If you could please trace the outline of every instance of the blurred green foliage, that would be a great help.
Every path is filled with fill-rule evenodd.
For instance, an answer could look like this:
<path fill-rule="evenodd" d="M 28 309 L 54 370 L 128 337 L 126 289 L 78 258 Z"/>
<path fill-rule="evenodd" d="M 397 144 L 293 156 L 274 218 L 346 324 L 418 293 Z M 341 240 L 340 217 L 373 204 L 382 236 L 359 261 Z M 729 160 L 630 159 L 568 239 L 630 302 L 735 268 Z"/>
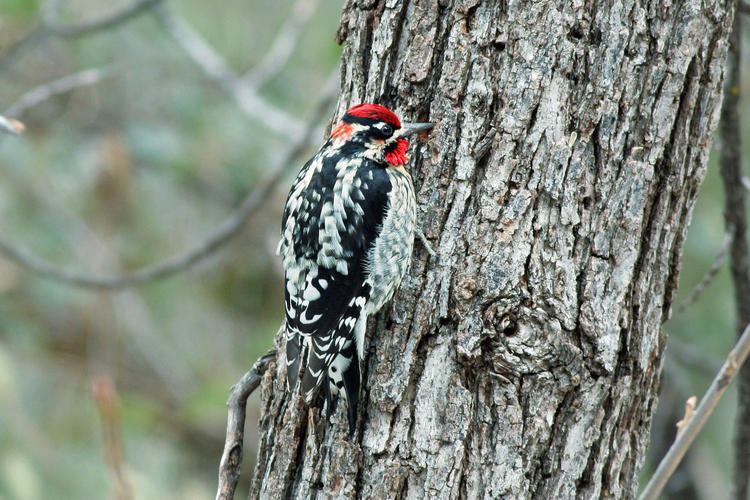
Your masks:
<path fill-rule="evenodd" d="M 0 498 L 10 500 L 58 498 L 91 499 L 113 497 L 113 476 L 105 461 L 102 423 L 90 391 L 93 377 L 104 374 L 112 378 L 118 389 L 126 471 L 138 498 L 210 498 L 214 494 L 226 420 L 225 402 L 230 387 L 271 344 L 283 311 L 280 264 L 274 254 L 287 181 L 247 223 L 241 235 L 205 262 L 171 279 L 114 294 L 83 290 L 40 279 L 0 258 Z M 61 267 L 98 274 L 135 269 L 184 250 L 215 228 L 285 150 L 290 138 L 273 132 L 247 115 L 191 62 L 149 13 L 115 28 L 78 39 L 49 38 L 35 42 L 4 62 L 3 56 L 38 25 L 40 1 L 0 0 L 0 111 L 31 88 L 87 68 L 109 68 L 111 75 L 103 81 L 48 99 L 22 116 L 28 131 L 18 139 L 0 135 L 0 225 L 4 236 Z M 240 74 L 263 58 L 294 5 L 292 0 L 221 1 L 178 0 L 169 4 Z M 259 91 L 272 104 L 304 122 L 329 73 L 337 66 L 341 48 L 334 42 L 341 4 L 320 0 L 288 64 Z M 92 19 L 129 3 L 78 0 L 67 3 L 62 20 L 74 23 Z M 248 410 L 247 467 L 254 462 L 258 409 L 255 395 Z"/>
<path fill-rule="evenodd" d="M 274 253 L 285 186 L 249 222 L 240 236 L 217 254 L 186 273 L 136 289 L 111 294 L 81 290 L 37 278 L 0 259 L 0 499 L 103 498 L 113 491 L 113 477 L 105 462 L 100 419 L 89 389 L 94 375 L 111 376 L 119 391 L 125 467 L 138 498 L 208 498 L 213 494 L 225 423 L 227 389 L 269 346 L 282 315 L 280 265 Z M 138 268 L 184 249 L 207 234 L 261 177 L 288 140 L 241 113 L 232 100 L 199 72 L 148 13 L 112 30 L 73 40 L 45 39 L 22 51 L 0 71 L 0 110 L 32 87 L 88 67 L 109 67 L 113 74 L 103 82 L 57 96 L 33 108 L 23 118 L 29 130 L 22 138 L 0 137 L 0 226 L 18 244 L 64 267 L 99 273 Z M 663 388 L 683 399 L 704 392 L 713 374 L 702 365 L 717 368 L 734 341 L 734 314 L 731 283 L 725 267 L 698 303 L 666 323 L 669 339 Z M 239 73 L 261 60 L 293 5 L 290 0 L 221 1 L 180 0 L 171 4 Z M 334 40 L 341 3 L 322 0 L 286 68 L 260 90 L 263 97 L 300 120 L 309 114 L 315 96 L 341 54 Z M 684 300 L 709 267 L 724 238 L 721 185 L 714 155 L 688 232 L 676 305 Z M 727 497 L 735 397 L 728 395 L 691 452 L 691 474 L 702 490 Z M 0 55 L 38 26 L 40 1 L 0 0 Z M 102 6 L 92 0 L 75 0 L 67 8 L 65 20 L 74 22 L 101 14 Z M 256 394 L 248 407 L 247 466 L 254 461 L 258 412 Z M 108 2 L 114 9 L 126 2 Z"/>

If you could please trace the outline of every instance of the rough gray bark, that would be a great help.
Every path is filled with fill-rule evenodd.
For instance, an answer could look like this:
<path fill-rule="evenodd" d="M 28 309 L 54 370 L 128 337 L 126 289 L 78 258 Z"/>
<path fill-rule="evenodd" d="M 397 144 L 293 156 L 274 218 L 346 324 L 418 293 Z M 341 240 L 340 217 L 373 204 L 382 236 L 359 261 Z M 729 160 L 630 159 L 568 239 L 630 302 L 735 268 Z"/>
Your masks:
<path fill-rule="evenodd" d="M 665 338 L 660 326 L 669 314 L 686 226 L 703 174 L 718 115 L 731 9 L 730 1 L 616 2 L 347 1 L 339 34 L 344 46 L 339 114 L 352 102 L 373 101 L 391 105 L 405 118 L 440 121 L 427 144 L 411 149 L 422 227 L 439 254 L 433 259 L 417 244 L 409 275 L 390 308 L 370 330 L 372 336 L 359 434 L 348 441 L 343 413 L 331 426 L 284 391 L 283 358 L 263 378 L 260 450 L 250 498 L 552 498 L 633 497 L 655 403 Z"/>

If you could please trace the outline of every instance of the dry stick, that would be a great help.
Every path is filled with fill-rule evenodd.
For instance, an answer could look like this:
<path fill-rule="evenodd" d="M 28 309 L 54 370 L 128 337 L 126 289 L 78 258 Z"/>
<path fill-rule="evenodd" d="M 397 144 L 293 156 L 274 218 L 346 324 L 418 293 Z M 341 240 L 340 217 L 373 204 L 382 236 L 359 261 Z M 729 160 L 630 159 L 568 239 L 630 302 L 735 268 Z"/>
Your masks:
<path fill-rule="evenodd" d="M 13 43 L 8 45 L 0 55 L 0 72 L 3 72 L 15 62 L 25 51 L 34 47 L 49 37 L 51 35 L 44 26 L 39 24 L 25 34 L 19 39 Z"/>
<path fill-rule="evenodd" d="M 750 325 L 748 325 L 737 343 L 727 357 L 722 367 L 715 377 L 711 385 L 699 404 L 692 417 L 684 426 L 648 483 L 638 499 L 642 500 L 656 500 L 682 459 L 687 450 L 710 416 L 727 388 L 750 353 Z"/>
<path fill-rule="evenodd" d="M 231 389 L 227 405 L 228 409 L 227 428 L 224 448 L 220 463 L 218 479 L 218 485 L 216 500 L 232 500 L 240 477 L 240 468 L 243 456 L 243 444 L 247 399 L 259 385 L 262 377 L 268 366 L 276 357 L 276 351 L 272 349 L 256 361 L 252 368 Z"/>
<path fill-rule="evenodd" d="M 723 101 L 720 124 L 721 142 L 719 167 L 725 193 L 724 217 L 727 230 L 732 232 L 733 238 L 729 251 L 730 269 L 734 290 L 736 317 L 736 331 L 738 336 L 743 327 L 750 322 L 750 259 L 748 255 L 747 219 L 746 210 L 746 194 L 742 184 L 741 143 L 741 126 L 739 114 L 741 80 L 740 76 L 741 50 L 740 36 L 741 30 L 741 16 L 735 15 L 733 30 L 730 36 Z M 738 408 L 735 420 L 733 489 L 732 494 L 735 499 L 746 500 L 748 493 L 748 476 L 750 476 L 750 369 L 746 368 L 739 374 L 738 389 Z"/>
<path fill-rule="evenodd" d="M 242 112 L 251 117 L 260 121 L 266 126 L 277 133 L 285 135 L 299 135 L 303 130 L 305 126 L 294 117 L 270 104 L 266 100 L 259 96 L 255 87 L 244 84 L 229 66 L 222 56 L 218 53 L 187 23 L 165 5 L 155 11 L 157 17 L 164 29 L 200 70 L 234 100 Z"/>
<path fill-rule="evenodd" d="M 131 500 L 133 496 L 133 490 L 126 471 L 124 456 L 124 450 L 121 426 L 120 403 L 114 383 L 109 375 L 99 375 L 92 380 L 91 394 L 96 404 L 102 425 L 102 432 L 105 456 L 105 460 L 111 471 L 115 485 L 115 499 L 120 500 Z"/>
<path fill-rule="evenodd" d="M 0 132 L 17 135 L 25 131 L 25 125 L 20 121 L 10 117 L 18 117 L 26 111 L 53 96 L 67 92 L 78 87 L 95 84 L 108 75 L 106 69 L 89 69 L 40 85 L 25 93 L 0 116 Z"/>
<path fill-rule="evenodd" d="M 116 276 L 94 276 L 60 268 L 36 256 L 18 248 L 0 236 L 0 253 L 20 266 L 43 277 L 79 287 L 114 290 L 142 284 L 169 276 L 188 268 L 212 254 L 239 233 L 248 217 L 265 201 L 283 176 L 287 166 L 303 152 L 312 135 L 317 131 L 317 123 L 322 120 L 336 94 L 338 70 L 328 80 L 310 119 L 301 135 L 293 140 L 288 150 L 272 168 L 264 181 L 245 197 L 237 209 L 233 212 L 209 235 L 191 248 L 179 254 L 126 275 Z"/>
<path fill-rule="evenodd" d="M 71 91 L 76 88 L 96 84 L 111 74 L 107 68 L 99 69 L 95 68 L 81 71 L 52 81 L 38 86 L 25 93 L 13 104 L 4 112 L 4 115 L 17 117 L 23 114 L 29 109 L 54 96 Z"/>
<path fill-rule="evenodd" d="M 0 114 L 0 132 L 12 135 L 18 135 L 24 132 L 26 126 L 21 122 L 15 119 L 6 117 Z"/>
<path fill-rule="evenodd" d="M 73 25 L 65 24 L 59 21 L 62 4 L 62 0 L 52 0 L 43 6 L 42 11 L 43 26 L 50 34 L 64 38 L 74 38 L 105 30 L 126 22 L 151 9 L 158 5 L 163 0 L 140 0 L 113 12 L 92 20 Z"/>
<path fill-rule="evenodd" d="M 733 231 L 729 230 L 725 235 L 724 240 L 711 265 L 699 283 L 695 287 L 684 301 L 679 304 L 676 311 L 677 314 L 684 312 L 688 307 L 696 303 L 701 296 L 718 274 L 727 256 L 733 237 Z"/>

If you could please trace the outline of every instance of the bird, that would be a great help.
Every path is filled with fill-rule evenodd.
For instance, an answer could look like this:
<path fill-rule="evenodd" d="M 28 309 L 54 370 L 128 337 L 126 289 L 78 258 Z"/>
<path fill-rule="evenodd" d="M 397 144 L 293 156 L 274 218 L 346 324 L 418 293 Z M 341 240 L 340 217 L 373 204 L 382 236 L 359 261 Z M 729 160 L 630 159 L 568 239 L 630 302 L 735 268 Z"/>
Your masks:
<path fill-rule="evenodd" d="M 324 410 L 330 419 L 340 398 L 346 400 L 350 434 L 354 433 L 361 388 L 367 318 L 375 314 L 391 299 L 401 283 L 410 263 L 416 228 L 416 198 L 411 175 L 406 169 L 409 136 L 430 131 L 435 123 L 403 123 L 393 111 L 379 104 L 363 103 L 349 108 L 331 131 L 330 136 L 315 155 L 302 167 L 291 187 L 283 211 L 279 252 L 283 263 L 285 283 L 285 344 L 288 391 L 300 391 L 306 404 L 312 407 L 323 391 Z"/>

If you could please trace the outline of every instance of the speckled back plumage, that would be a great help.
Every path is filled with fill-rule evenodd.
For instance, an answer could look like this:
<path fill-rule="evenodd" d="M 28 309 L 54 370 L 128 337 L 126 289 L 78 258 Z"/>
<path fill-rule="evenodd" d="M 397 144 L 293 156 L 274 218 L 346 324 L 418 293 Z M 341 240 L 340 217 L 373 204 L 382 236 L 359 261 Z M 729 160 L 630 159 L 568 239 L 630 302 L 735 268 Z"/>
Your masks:
<path fill-rule="evenodd" d="M 348 401 L 350 424 L 354 422 L 359 395 L 361 361 L 364 357 L 364 340 L 367 317 L 375 313 L 392 297 L 408 268 L 413 246 L 416 215 L 416 204 L 411 177 L 402 165 L 390 165 L 378 151 L 365 141 L 352 140 L 351 134 L 342 139 L 334 135 L 301 170 L 292 186 L 284 210 L 280 251 L 285 271 L 286 347 L 288 387 L 295 390 L 298 383 L 307 404 L 313 404 L 320 389 L 324 390 L 329 411 L 333 409 L 338 397 L 343 396 Z"/>

